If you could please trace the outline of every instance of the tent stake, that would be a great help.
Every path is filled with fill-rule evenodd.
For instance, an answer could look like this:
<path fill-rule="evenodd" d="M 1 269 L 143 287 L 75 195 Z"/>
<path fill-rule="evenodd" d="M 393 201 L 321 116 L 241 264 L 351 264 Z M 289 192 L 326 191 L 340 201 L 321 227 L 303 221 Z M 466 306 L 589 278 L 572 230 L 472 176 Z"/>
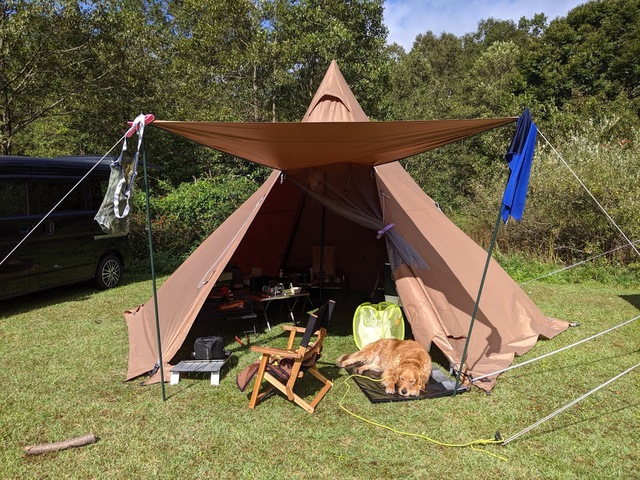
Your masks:
<path fill-rule="evenodd" d="M 158 308 L 158 303 L 155 271 L 154 266 L 150 212 L 149 188 L 146 159 L 146 153 L 142 144 L 143 165 L 146 199 L 146 210 L 150 263 L 155 313 L 155 319 L 157 335 L 158 353 L 158 358 L 161 380 L 162 400 L 166 401 L 163 363 L 162 352 L 162 348 L 160 328 Z"/>
<path fill-rule="evenodd" d="M 481 296 L 486 277 L 492 256 L 492 252 L 494 247 L 502 216 L 502 211 L 500 209 L 496 220 L 484 269 L 477 296 L 472 315 L 466 340 L 456 378 L 455 388 L 454 386 L 453 396 L 455 396 L 458 390 L 461 375 L 466 357 L 469 344 L 478 309 Z"/>

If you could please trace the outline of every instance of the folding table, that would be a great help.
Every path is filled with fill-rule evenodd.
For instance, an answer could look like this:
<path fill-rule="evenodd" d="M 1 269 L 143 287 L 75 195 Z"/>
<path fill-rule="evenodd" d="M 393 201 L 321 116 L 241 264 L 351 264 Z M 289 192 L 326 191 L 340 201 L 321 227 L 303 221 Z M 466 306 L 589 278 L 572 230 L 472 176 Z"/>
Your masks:
<path fill-rule="evenodd" d="M 289 295 L 278 295 L 260 298 L 260 301 L 263 305 L 263 312 L 269 331 L 271 328 L 267 312 L 270 305 L 274 302 L 285 302 L 289 311 L 289 314 L 294 325 L 297 324 L 293 311 L 295 308 L 300 298 L 304 298 L 305 303 L 308 302 L 312 305 L 309 299 L 309 292 L 303 292 Z"/>

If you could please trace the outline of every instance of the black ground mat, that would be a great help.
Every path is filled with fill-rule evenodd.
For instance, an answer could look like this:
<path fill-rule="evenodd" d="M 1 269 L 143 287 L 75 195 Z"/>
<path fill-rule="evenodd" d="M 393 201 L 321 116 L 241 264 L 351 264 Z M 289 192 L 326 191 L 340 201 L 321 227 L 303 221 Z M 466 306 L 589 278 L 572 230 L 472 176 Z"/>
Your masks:
<path fill-rule="evenodd" d="M 358 386 L 369 400 L 374 403 L 428 399 L 453 395 L 455 384 L 455 378 L 451 378 L 444 374 L 438 367 L 434 366 L 429 380 L 424 391 L 423 389 L 419 396 L 406 397 L 398 394 L 387 394 L 382 384 L 364 377 L 370 377 L 376 379 L 380 378 L 381 374 L 377 372 L 365 371 L 362 376 L 356 376 L 352 378 Z M 469 390 L 470 388 L 460 385 L 458 387 L 458 394 Z M 353 371 L 348 370 L 351 374 Z"/>

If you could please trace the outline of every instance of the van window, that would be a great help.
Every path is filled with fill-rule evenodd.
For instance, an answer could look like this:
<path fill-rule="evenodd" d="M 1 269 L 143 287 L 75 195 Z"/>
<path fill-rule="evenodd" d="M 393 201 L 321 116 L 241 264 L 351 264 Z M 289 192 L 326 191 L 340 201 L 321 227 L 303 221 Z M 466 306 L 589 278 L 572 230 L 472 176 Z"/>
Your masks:
<path fill-rule="evenodd" d="M 107 182 L 96 179 L 91 179 L 89 182 L 89 187 L 91 199 L 91 209 L 98 211 L 102 203 L 107 187 Z"/>
<path fill-rule="evenodd" d="M 36 182 L 34 186 L 35 190 L 35 214 L 48 213 L 75 185 L 78 180 L 62 180 L 53 179 L 49 180 L 40 180 Z M 73 190 L 56 210 L 56 212 L 73 211 L 85 210 L 85 205 L 83 193 L 83 189 L 79 186 Z"/>
<path fill-rule="evenodd" d="M 0 180 L 0 217 L 4 217 L 28 214 L 28 194 L 26 182 L 21 182 Z"/>

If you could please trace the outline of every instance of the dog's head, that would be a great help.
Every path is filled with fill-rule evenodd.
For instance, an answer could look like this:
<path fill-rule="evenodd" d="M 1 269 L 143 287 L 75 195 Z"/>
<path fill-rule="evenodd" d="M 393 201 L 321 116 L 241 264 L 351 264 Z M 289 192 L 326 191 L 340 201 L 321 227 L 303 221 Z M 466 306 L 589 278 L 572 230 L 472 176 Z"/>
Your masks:
<path fill-rule="evenodd" d="M 394 378 L 397 390 L 398 393 L 403 396 L 419 396 L 421 390 L 425 385 L 427 380 L 424 376 L 422 369 L 412 365 L 406 366 L 401 365 L 394 373 Z"/>

